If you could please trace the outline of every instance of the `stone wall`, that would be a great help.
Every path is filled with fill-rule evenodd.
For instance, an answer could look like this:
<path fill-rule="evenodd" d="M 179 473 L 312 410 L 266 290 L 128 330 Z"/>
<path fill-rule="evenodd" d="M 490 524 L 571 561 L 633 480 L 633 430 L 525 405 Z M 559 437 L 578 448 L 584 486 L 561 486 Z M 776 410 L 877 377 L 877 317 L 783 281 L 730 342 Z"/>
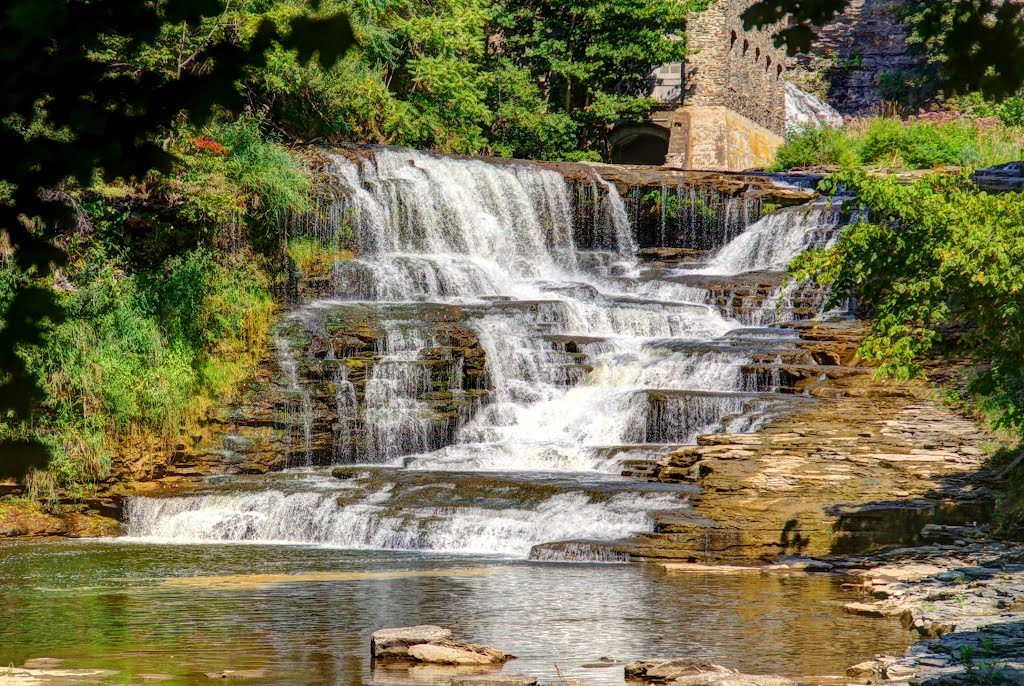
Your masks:
<path fill-rule="evenodd" d="M 666 162 L 667 166 L 689 169 L 740 171 L 765 167 L 771 162 L 776 151 L 783 141 L 782 135 L 736 112 L 730 107 L 719 105 L 689 105 L 680 108 L 671 114 L 671 135 Z"/>
<path fill-rule="evenodd" d="M 688 46 L 695 52 L 688 58 L 684 74 L 684 106 L 724 106 L 756 123 L 767 130 L 782 135 L 785 131 L 785 86 L 786 56 L 784 51 L 773 46 L 770 31 L 744 31 L 740 15 L 754 0 L 718 0 L 705 11 L 691 17 L 687 30 Z"/>

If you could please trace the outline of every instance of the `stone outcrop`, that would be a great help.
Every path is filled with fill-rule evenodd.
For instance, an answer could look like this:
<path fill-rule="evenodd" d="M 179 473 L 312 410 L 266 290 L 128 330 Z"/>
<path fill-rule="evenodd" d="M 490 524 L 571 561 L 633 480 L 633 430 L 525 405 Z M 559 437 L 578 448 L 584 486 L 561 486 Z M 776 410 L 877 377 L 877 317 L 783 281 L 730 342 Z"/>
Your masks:
<path fill-rule="evenodd" d="M 372 635 L 370 645 L 372 658 L 380 660 L 397 660 L 445 665 L 468 666 L 500 665 L 514 657 L 496 648 L 484 645 L 453 641 L 451 630 L 433 625 L 420 625 L 416 626 L 385 629 L 376 632 Z"/>
<path fill-rule="evenodd" d="M 991 192 L 1024 192 L 1024 162 L 1012 162 L 979 170 L 971 174 L 972 181 L 982 189 Z"/>
<path fill-rule="evenodd" d="M 772 361 L 751 365 L 750 374 L 777 374 L 783 389 L 799 400 L 790 413 L 749 434 L 719 434 L 700 436 L 696 445 L 679 447 L 662 458 L 647 471 L 651 480 L 700 486 L 690 509 L 656 515 L 655 531 L 606 546 L 609 554 L 631 559 L 660 559 L 703 563 L 775 561 L 781 555 L 825 556 L 861 553 L 919 543 L 926 524 L 955 525 L 984 520 L 991 515 L 994 497 L 981 470 L 985 457 L 982 445 L 989 437 L 976 423 L 933 401 L 928 384 L 875 379 L 873 368 L 860 366 L 856 353 L 862 325 L 852 323 L 828 325 L 805 323 L 790 325 L 802 335 L 797 347 Z M 535 549 L 535 557 L 554 553 Z M 634 473 L 642 473 L 640 465 L 629 466 Z"/>
<path fill-rule="evenodd" d="M 117 535 L 120 531 L 120 524 L 117 519 L 103 514 L 84 503 L 59 505 L 52 511 L 43 510 L 38 504 L 25 502 L 9 503 L 0 502 L 0 538 L 39 538 L 54 537 L 87 538 Z"/>
<path fill-rule="evenodd" d="M 917 643 L 903 656 L 881 655 L 850 667 L 845 674 L 850 677 L 882 684 L 912 683 L 933 686 L 972 683 L 1014 684 L 1024 682 L 1024 572 L 1024 545 L 993 541 L 985 526 L 927 526 L 921 530 L 922 545 L 895 549 L 870 557 L 852 557 L 840 560 L 836 571 L 850 576 L 853 582 L 849 585 L 866 596 L 863 602 L 847 604 L 847 611 L 894 621 L 897 617 L 906 628 L 921 637 L 934 640 Z"/>
<path fill-rule="evenodd" d="M 898 16 L 902 0 L 850 0 L 843 12 L 819 28 L 809 53 L 799 55 L 793 60 L 794 68 L 787 76 L 803 88 L 825 98 L 843 115 L 867 115 L 873 113 L 887 97 L 891 100 L 901 94 L 897 91 L 887 94 L 884 90 L 885 81 L 901 75 L 912 76 L 925 64 L 925 57 L 910 50 L 906 42 L 908 29 Z"/>

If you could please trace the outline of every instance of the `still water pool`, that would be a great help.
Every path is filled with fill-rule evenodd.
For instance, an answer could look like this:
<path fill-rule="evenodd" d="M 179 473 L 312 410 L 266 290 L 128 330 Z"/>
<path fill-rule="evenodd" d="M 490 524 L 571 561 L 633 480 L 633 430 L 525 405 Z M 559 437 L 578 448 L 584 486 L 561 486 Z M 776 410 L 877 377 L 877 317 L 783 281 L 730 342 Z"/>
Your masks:
<path fill-rule="evenodd" d="M 879 652 L 905 649 L 911 638 L 896 622 L 847 615 L 840 606 L 851 598 L 835 579 L 805 576 L 734 575 L 669 572 L 659 566 L 539 563 L 488 558 L 362 552 L 295 546 L 125 544 L 110 540 L 0 546 L 0 663 L 6 667 L 39 657 L 63 658 L 68 666 L 118 670 L 105 684 L 139 683 L 141 674 L 157 672 L 173 676 L 170 684 L 210 683 L 203 673 L 228 669 L 266 669 L 260 684 L 446 684 L 451 674 L 435 669 L 375 668 L 368 656 L 369 635 L 378 628 L 428 623 L 451 627 L 457 638 L 494 645 L 519 656 L 503 669 L 556 681 L 559 675 L 597 685 L 623 683 L 622 668 L 585 667 L 603 656 L 626 660 L 647 656 L 707 656 L 744 671 L 781 673 L 792 676 L 840 675 L 845 667 Z"/>

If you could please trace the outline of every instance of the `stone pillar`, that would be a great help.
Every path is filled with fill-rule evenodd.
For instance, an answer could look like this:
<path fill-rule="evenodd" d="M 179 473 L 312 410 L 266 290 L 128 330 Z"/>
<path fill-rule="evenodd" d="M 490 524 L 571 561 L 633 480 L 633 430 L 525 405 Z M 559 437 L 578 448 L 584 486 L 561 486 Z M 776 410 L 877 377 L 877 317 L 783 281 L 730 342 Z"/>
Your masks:
<path fill-rule="evenodd" d="M 782 136 L 749 119 L 727 107 L 719 105 L 693 105 L 682 107 L 672 113 L 668 154 L 665 165 L 677 168 L 728 171 L 741 171 L 765 167 L 770 164 L 776 151 L 783 141 Z"/>

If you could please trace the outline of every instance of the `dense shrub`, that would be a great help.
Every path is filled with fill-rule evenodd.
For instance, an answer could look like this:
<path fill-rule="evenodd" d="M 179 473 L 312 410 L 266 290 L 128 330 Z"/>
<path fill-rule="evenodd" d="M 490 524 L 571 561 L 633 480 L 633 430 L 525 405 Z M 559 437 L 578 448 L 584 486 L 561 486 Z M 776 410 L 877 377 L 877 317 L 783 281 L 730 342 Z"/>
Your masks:
<path fill-rule="evenodd" d="M 802 128 L 789 136 L 777 152 L 772 167 L 777 170 L 800 169 L 823 166 L 844 168 L 856 165 L 860 160 L 852 140 L 846 132 L 838 128 L 824 126 L 820 127 L 811 126 Z"/>
<path fill-rule="evenodd" d="M 862 165 L 897 171 L 907 169 L 926 169 L 943 166 L 982 167 L 1020 159 L 1024 145 L 1024 128 L 1004 126 L 998 119 L 987 119 L 945 113 L 904 119 L 878 117 L 850 122 L 843 129 L 825 128 L 803 129 L 789 136 L 777 153 L 772 168 L 778 170 L 818 167 L 851 168 Z"/>
<path fill-rule="evenodd" d="M 199 249 L 169 260 L 153 273 L 130 274 L 127 263 L 93 244 L 79 252 L 61 292 L 68 319 L 52 329 L 44 347 L 26 349 L 22 352 L 47 393 L 43 409 L 30 425 L 0 425 L 0 431 L 9 436 L 36 436 L 54 449 L 48 476 L 57 486 L 76 492 L 84 484 L 105 477 L 120 438 L 137 431 L 173 439 L 188 420 L 211 399 L 228 391 L 249 372 L 263 348 L 273 305 L 267 279 L 254 265 L 255 257 L 242 255 L 218 262 L 210 252 Z M 2 305 L 17 281 L 12 267 L 0 268 L 0 327 L 3 319 Z"/>

